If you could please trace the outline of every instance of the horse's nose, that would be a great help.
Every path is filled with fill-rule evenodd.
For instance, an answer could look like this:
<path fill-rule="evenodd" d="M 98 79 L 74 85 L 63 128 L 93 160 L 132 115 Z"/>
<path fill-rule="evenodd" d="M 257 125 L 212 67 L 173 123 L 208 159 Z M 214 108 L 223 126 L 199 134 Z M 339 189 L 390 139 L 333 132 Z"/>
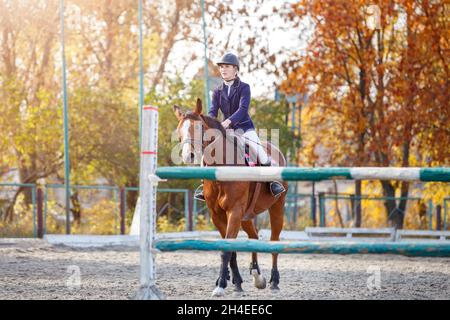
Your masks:
<path fill-rule="evenodd" d="M 194 163 L 195 157 L 194 153 L 190 152 L 189 153 L 184 155 L 183 158 L 184 163 L 187 164 L 192 164 Z"/>

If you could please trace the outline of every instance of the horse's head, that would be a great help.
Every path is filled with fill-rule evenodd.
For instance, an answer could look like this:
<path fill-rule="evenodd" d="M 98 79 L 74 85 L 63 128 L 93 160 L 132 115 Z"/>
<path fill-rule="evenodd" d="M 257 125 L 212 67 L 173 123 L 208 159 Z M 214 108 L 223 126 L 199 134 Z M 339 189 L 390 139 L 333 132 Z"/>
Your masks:
<path fill-rule="evenodd" d="M 183 112 L 180 107 L 175 105 L 173 108 L 175 114 L 179 121 L 177 129 L 178 138 L 182 145 L 182 161 L 186 164 L 200 163 L 201 159 L 206 143 L 203 138 L 203 132 L 210 128 L 208 124 L 212 118 L 209 117 L 202 114 L 202 103 L 201 99 L 197 99 L 196 106 L 193 111 Z"/>

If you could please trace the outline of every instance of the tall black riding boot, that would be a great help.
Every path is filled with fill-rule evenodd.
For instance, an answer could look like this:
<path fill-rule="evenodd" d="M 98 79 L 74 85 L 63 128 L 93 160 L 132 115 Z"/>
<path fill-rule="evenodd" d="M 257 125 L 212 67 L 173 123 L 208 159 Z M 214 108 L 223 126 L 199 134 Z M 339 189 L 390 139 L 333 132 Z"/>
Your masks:
<path fill-rule="evenodd" d="M 282 183 L 277 181 L 273 181 L 269 183 L 269 188 L 271 192 L 274 197 L 278 197 L 279 195 L 285 191 L 286 191 Z M 268 157 L 268 159 L 267 163 L 263 164 L 261 164 L 261 166 L 268 167 L 270 167 L 272 163 L 272 161 L 270 157 Z"/>

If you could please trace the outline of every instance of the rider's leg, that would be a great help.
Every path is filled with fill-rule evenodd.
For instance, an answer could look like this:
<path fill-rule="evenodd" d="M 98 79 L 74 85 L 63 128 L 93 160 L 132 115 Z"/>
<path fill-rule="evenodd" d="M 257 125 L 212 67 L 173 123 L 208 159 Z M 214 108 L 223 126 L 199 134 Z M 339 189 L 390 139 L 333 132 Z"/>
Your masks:
<path fill-rule="evenodd" d="M 201 201 L 205 201 L 203 190 L 203 179 L 202 182 L 197 188 L 194 192 L 194 199 Z M 204 165 L 204 162 L 202 157 L 201 163 L 201 167 L 205 166 Z"/>
<path fill-rule="evenodd" d="M 251 146 L 256 149 L 258 158 L 262 166 L 271 166 L 272 162 L 271 158 L 267 154 L 262 146 L 259 138 L 255 130 L 248 130 L 243 135 Z M 272 181 L 269 185 L 270 190 L 273 196 L 277 197 L 278 196 L 285 191 L 286 191 L 284 187 L 280 182 L 276 181 Z"/>
<path fill-rule="evenodd" d="M 255 130 L 247 130 L 243 135 L 243 136 L 249 144 L 255 151 L 256 149 L 257 157 L 262 165 L 269 166 L 271 165 L 271 160 L 267 154 L 262 146 L 259 138 Z M 253 159 L 251 160 L 255 160 L 257 159 Z"/>

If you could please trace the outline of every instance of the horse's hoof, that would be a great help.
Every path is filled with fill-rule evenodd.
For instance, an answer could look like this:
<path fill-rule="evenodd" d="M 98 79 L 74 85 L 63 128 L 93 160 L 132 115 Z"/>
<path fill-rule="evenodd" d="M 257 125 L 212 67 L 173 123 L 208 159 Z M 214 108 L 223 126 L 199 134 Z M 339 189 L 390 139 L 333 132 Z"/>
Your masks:
<path fill-rule="evenodd" d="M 241 289 L 240 291 L 234 290 L 233 295 L 235 297 L 240 297 L 244 296 L 244 291 Z"/>
<path fill-rule="evenodd" d="M 272 283 L 270 286 L 270 290 L 275 293 L 279 292 L 280 290 L 277 284 Z"/>
<path fill-rule="evenodd" d="M 218 287 L 217 287 L 213 290 L 212 297 L 221 297 L 225 295 L 225 291 L 224 288 Z"/>
<path fill-rule="evenodd" d="M 239 286 L 235 286 L 235 287 L 233 291 L 239 293 L 245 292 L 244 291 L 240 285 Z"/>
<path fill-rule="evenodd" d="M 266 279 L 261 275 L 257 273 L 259 272 L 255 269 L 253 269 L 252 272 L 254 286 L 259 289 L 265 289 L 266 287 Z"/>

